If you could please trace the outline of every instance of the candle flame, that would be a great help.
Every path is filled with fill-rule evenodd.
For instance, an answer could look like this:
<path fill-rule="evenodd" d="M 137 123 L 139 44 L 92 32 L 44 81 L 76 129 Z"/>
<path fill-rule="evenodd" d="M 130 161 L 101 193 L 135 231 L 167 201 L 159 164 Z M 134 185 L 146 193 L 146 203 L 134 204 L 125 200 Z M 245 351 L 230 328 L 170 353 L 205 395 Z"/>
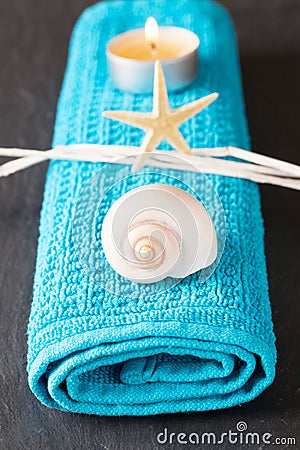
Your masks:
<path fill-rule="evenodd" d="M 151 45 L 154 49 L 157 45 L 159 37 L 159 27 L 157 22 L 154 17 L 149 17 L 146 22 L 145 25 L 145 38 L 147 42 Z"/>

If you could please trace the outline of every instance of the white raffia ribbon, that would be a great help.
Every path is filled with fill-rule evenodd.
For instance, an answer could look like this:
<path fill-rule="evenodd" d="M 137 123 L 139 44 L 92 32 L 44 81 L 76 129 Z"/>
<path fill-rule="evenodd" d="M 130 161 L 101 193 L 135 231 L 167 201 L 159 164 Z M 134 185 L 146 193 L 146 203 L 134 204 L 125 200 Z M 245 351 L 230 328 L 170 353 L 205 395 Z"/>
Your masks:
<path fill-rule="evenodd" d="M 179 154 L 172 151 L 154 151 L 149 153 L 148 166 L 186 171 L 191 171 L 245 179 L 260 183 L 265 183 L 300 190 L 300 166 L 237 148 L 228 146 L 229 147 L 203 148 L 192 149 L 192 155 Z M 140 147 L 130 146 L 104 145 L 94 144 L 72 144 L 65 146 L 59 146 L 53 149 L 45 151 L 20 149 L 16 148 L 0 148 L 0 156 L 17 158 L 0 166 L 0 177 L 5 177 L 39 163 L 48 160 L 57 160 L 80 161 L 95 163 L 103 162 L 108 163 L 114 163 L 133 164 Z M 230 156 L 241 161 L 223 159 Z"/>

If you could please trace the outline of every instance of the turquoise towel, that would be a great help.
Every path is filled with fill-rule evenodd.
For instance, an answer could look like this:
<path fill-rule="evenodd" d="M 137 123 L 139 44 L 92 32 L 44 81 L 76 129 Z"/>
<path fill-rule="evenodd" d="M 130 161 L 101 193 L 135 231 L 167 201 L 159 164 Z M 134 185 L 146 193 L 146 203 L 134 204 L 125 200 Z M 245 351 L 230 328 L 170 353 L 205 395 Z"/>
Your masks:
<path fill-rule="evenodd" d="M 216 270 L 204 283 L 196 273 L 156 296 L 143 285 L 129 296 L 128 281 L 123 292 L 121 280 L 108 269 L 107 276 L 108 291 L 84 266 L 84 247 L 75 241 L 73 216 L 78 217 L 78 198 L 83 219 L 94 208 L 90 196 L 79 195 L 81 189 L 96 172 L 106 187 L 111 185 L 110 168 L 89 163 L 69 162 L 51 162 L 47 177 L 41 218 L 33 299 L 28 331 L 28 370 L 30 387 L 39 400 L 47 406 L 69 411 L 105 415 L 145 415 L 162 413 L 206 410 L 230 407 L 253 399 L 273 381 L 276 357 L 269 299 L 263 241 L 263 225 L 258 187 L 253 182 L 218 176 L 209 176 L 222 202 L 226 217 L 226 243 L 222 259 Z M 101 117 L 101 111 L 108 109 L 151 110 L 152 96 L 124 94 L 114 88 L 107 72 L 105 45 L 113 36 L 130 28 L 141 27 L 148 16 L 153 15 L 161 25 L 174 25 L 186 27 L 197 33 L 201 40 L 199 77 L 189 89 L 170 95 L 171 106 L 175 107 L 215 91 L 220 92 L 220 98 L 200 114 L 182 125 L 181 130 L 192 147 L 230 145 L 248 148 L 249 142 L 243 102 L 235 36 L 231 21 L 223 8 L 206 0 L 104 2 L 87 9 L 80 18 L 73 33 L 67 70 L 58 106 L 54 144 L 91 143 L 139 144 L 143 135 L 141 131 Z M 140 184 L 165 180 L 175 174 L 169 171 L 165 176 L 158 171 L 130 178 L 107 195 L 107 200 L 97 213 L 99 224 L 109 204 L 127 190 Z M 187 185 L 201 191 L 201 175 L 186 173 Z M 116 166 L 121 173 L 128 173 L 128 166 Z M 95 238 L 101 248 L 98 231 Z M 221 219 L 216 212 L 215 224 Z M 83 243 L 93 238 L 84 236 Z M 108 293 L 113 288 L 118 293 Z"/>

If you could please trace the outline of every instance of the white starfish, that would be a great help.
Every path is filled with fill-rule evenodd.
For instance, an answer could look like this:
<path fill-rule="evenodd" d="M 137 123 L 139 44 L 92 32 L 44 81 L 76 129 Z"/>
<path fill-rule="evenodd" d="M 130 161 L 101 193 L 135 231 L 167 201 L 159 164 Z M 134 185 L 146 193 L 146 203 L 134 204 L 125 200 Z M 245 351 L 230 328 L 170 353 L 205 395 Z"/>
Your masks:
<path fill-rule="evenodd" d="M 164 138 L 178 151 L 187 154 L 191 153 L 190 147 L 181 133 L 178 128 L 179 125 L 202 110 L 218 98 L 219 93 L 213 93 L 176 109 L 171 110 L 169 106 L 167 89 L 162 67 L 160 62 L 156 60 L 155 65 L 153 95 L 153 107 L 152 112 L 148 113 L 125 111 L 115 110 L 102 112 L 103 116 L 120 121 L 139 128 L 145 130 L 146 133 L 141 145 L 141 154 L 133 166 L 131 171 L 136 171 L 144 165 L 149 153 L 157 147 Z"/>

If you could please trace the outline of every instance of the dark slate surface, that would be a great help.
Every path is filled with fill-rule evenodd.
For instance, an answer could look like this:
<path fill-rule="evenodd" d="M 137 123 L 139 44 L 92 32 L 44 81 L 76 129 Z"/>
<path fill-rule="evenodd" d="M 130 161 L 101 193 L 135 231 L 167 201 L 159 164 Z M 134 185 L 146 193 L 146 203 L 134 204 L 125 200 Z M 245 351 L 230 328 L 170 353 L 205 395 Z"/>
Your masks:
<path fill-rule="evenodd" d="M 235 430 L 237 421 L 246 421 L 249 430 L 281 437 L 296 437 L 299 426 L 299 321 L 300 197 L 298 192 L 264 185 L 261 189 L 266 231 L 266 251 L 278 353 L 277 377 L 273 385 L 257 399 L 249 404 L 223 411 L 138 418 L 132 417 L 112 418 L 70 414 L 48 409 L 41 405 L 31 393 L 27 385 L 26 364 L 26 328 L 29 314 L 42 195 L 47 165 L 43 164 L 0 181 L 0 240 L 1 244 L 0 273 L 1 298 L 0 305 L 0 448 L 5 450 L 46 449 L 113 449 L 196 448 L 196 446 L 176 444 L 158 445 L 156 437 L 166 426 L 170 433 L 212 432 L 219 433 Z M 75 20 L 83 9 L 94 2 L 85 0 L 0 0 L 0 145 L 42 149 L 50 147 L 57 100 L 66 63 L 68 42 Z M 253 144 L 255 150 L 300 164 L 300 82 L 300 4 L 299 0 L 223 0 L 223 4 L 229 8 L 235 20 L 240 40 L 242 68 L 248 117 Z M 220 449 L 245 448 L 243 444 L 231 444 L 227 442 Z M 261 443 L 251 448 L 269 447 Z M 283 441 L 277 448 L 285 448 Z M 214 448 L 208 445 L 197 448 Z"/>

